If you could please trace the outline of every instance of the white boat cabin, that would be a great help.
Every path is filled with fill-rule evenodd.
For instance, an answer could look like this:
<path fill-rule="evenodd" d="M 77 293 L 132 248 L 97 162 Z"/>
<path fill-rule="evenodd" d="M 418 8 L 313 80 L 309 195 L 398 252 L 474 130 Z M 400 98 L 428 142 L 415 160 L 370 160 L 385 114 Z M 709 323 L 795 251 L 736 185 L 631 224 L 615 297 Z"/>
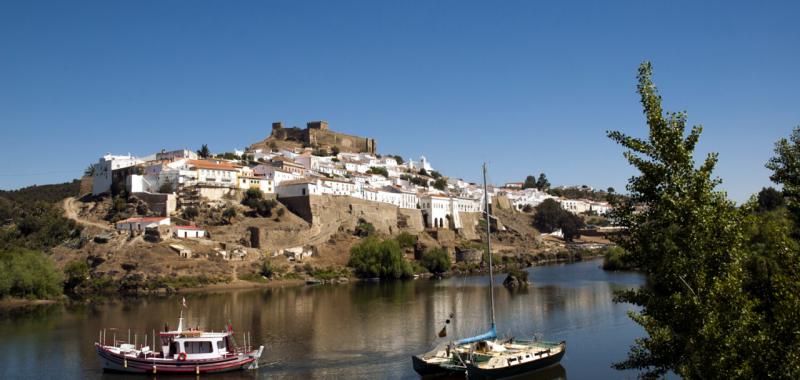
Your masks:
<path fill-rule="evenodd" d="M 184 360 L 212 359 L 221 357 L 233 352 L 230 340 L 230 333 L 224 332 L 205 332 L 188 330 L 190 331 L 173 331 L 160 333 L 164 358 Z"/>

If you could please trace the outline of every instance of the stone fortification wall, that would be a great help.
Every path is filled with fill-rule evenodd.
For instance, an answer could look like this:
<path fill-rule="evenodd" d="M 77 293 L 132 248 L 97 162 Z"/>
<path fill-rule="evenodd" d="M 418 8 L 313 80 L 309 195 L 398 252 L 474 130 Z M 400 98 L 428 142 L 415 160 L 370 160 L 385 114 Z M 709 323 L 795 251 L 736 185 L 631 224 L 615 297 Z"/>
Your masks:
<path fill-rule="evenodd" d="M 321 227 L 320 233 L 334 233 L 339 231 L 354 230 L 360 219 L 372 224 L 378 232 L 391 235 L 403 231 L 417 233 L 423 230 L 422 213 L 418 210 L 412 210 L 400 209 L 393 205 L 383 203 L 367 201 L 345 196 L 323 195 L 300 197 L 285 197 L 279 199 L 288 209 L 315 227 Z"/>
<path fill-rule="evenodd" d="M 376 154 L 377 144 L 375 139 L 346 134 L 333 131 L 329 129 L 326 122 L 319 121 L 317 122 L 310 122 L 304 130 L 297 127 L 284 128 L 282 121 L 273 123 L 270 137 L 266 140 L 251 146 L 251 148 L 255 148 L 268 146 L 268 140 L 292 141 L 309 146 L 324 148 L 331 150 L 334 146 L 343 152 L 368 153 Z"/>
<path fill-rule="evenodd" d="M 463 212 L 459 214 L 462 222 L 462 228 L 458 231 L 460 236 L 465 239 L 472 240 L 481 239 L 477 232 L 479 221 L 483 218 L 483 214 L 479 212 Z"/>
<path fill-rule="evenodd" d="M 323 129 L 312 129 L 307 129 L 308 138 L 307 142 L 312 146 L 329 147 L 337 147 L 342 151 L 349 152 L 370 153 L 374 154 L 376 151 L 376 142 L 374 139 L 345 134 Z"/>

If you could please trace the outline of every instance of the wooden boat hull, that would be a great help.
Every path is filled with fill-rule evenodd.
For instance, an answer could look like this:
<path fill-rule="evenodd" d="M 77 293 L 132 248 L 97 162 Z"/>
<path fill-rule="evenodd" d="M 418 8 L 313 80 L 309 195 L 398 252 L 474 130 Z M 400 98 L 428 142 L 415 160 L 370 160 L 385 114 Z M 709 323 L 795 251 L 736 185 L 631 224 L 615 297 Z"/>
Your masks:
<path fill-rule="evenodd" d="M 105 371 L 118 372 L 156 374 L 160 373 L 181 374 L 204 374 L 228 372 L 256 368 L 256 358 L 249 355 L 233 356 L 218 359 L 198 360 L 187 360 L 183 361 L 157 358 L 132 358 L 113 352 L 96 343 L 96 348 L 102 366 Z"/>
<path fill-rule="evenodd" d="M 541 359 L 512 366 L 492 369 L 488 369 L 477 367 L 470 363 L 467 363 L 467 372 L 469 380 L 483 380 L 504 378 L 514 376 L 531 372 L 558 364 L 565 354 L 566 348 L 564 347 L 559 353 Z"/>

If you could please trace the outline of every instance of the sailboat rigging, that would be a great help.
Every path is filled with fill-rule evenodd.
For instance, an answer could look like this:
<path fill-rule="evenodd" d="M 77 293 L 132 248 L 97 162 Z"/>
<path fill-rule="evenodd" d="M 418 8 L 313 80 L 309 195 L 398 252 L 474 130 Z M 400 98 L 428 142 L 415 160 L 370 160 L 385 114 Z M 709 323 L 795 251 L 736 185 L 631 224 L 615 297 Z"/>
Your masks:
<path fill-rule="evenodd" d="M 495 379 L 530 372 L 556 364 L 560 361 L 566 350 L 566 342 L 548 342 L 535 340 L 497 339 L 495 309 L 493 261 L 491 246 L 491 219 L 487 178 L 487 166 L 484 162 L 483 167 L 484 212 L 486 225 L 486 251 L 489 266 L 490 324 L 489 330 L 483 334 L 439 345 L 428 353 L 412 356 L 412 360 L 415 371 L 421 375 L 438 375 L 466 373 L 469 379 Z"/>

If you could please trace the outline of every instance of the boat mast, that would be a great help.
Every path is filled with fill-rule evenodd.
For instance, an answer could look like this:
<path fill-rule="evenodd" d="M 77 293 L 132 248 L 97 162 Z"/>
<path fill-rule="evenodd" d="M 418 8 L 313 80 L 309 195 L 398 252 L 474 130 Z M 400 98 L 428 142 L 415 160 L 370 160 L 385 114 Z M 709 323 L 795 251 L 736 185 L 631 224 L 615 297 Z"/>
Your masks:
<path fill-rule="evenodd" d="M 491 227 L 491 223 L 488 198 L 489 196 L 487 186 L 487 166 L 485 162 L 483 165 L 483 176 L 484 198 L 484 208 L 486 219 L 487 247 L 487 251 L 489 266 L 490 292 L 491 318 L 491 326 L 493 330 L 495 327 L 495 305 L 493 287 L 494 280 L 493 275 L 492 258 L 490 237 Z"/>

